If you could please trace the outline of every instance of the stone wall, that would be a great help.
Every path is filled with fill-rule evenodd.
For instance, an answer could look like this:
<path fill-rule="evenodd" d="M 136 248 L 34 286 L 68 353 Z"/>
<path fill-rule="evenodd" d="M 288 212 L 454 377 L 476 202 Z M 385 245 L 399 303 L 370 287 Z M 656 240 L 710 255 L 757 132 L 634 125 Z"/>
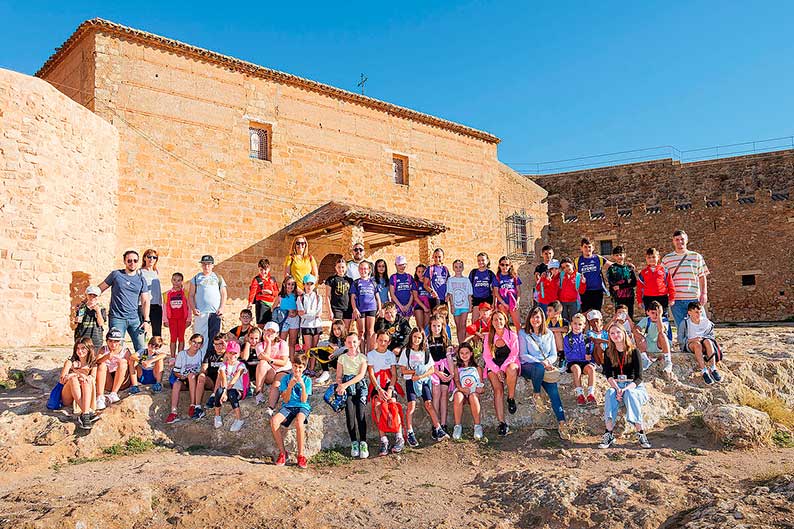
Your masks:
<path fill-rule="evenodd" d="M 794 192 L 786 192 L 758 191 L 751 195 L 728 194 L 706 201 L 703 197 L 682 202 L 662 201 L 659 208 L 647 208 L 644 204 L 628 208 L 608 207 L 604 209 L 551 214 L 548 238 L 555 248 L 557 256 L 578 256 L 580 239 L 587 236 L 597 244 L 602 240 L 612 241 L 613 245 L 624 245 L 630 260 L 640 267 L 644 267 L 644 250 L 653 245 L 663 254 L 672 251 L 671 236 L 675 229 L 684 228 L 689 236 L 689 248 L 703 254 L 710 270 L 709 283 L 710 310 L 715 321 L 764 321 L 791 318 L 794 313 L 794 245 Z M 755 286 L 742 286 L 742 275 L 755 277 Z"/>
<path fill-rule="evenodd" d="M 0 326 L 5 330 L 0 337 L 0 346 L 57 344 L 70 342 L 69 314 L 73 303 L 80 297 L 88 283 L 98 283 L 112 266 L 118 264 L 116 234 L 118 135 L 116 129 L 101 118 L 73 101 L 42 80 L 6 70 L 0 69 L 0 170 L 2 177 L 0 192 L 0 286 L 4 307 L 0 317 Z"/>

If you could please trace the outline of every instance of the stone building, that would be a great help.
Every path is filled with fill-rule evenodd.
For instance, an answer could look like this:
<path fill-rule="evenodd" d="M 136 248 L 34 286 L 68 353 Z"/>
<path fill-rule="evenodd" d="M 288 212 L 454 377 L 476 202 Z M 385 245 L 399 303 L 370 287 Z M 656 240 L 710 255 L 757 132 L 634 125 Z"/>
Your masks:
<path fill-rule="evenodd" d="M 449 262 L 460 257 L 470 269 L 479 250 L 497 258 L 505 253 L 527 262 L 546 222 L 545 190 L 497 160 L 498 137 L 463 125 L 107 21 L 96 19 L 84 22 L 35 75 L 68 97 L 59 97 L 35 80 L 3 71 L 3 88 L 28 104 L 18 104 L 3 96 L 3 149 L 19 153 L 3 170 L 25 184 L 4 187 L 12 212 L 2 209 L 4 225 L 9 222 L 0 252 L 0 285 L 24 290 L 24 310 L 30 311 L 31 301 L 48 308 L 39 318 L 43 326 L 24 338 L 3 336 L 2 342 L 51 343 L 67 341 L 70 300 L 63 287 L 79 294 L 89 282 L 97 284 L 112 267 L 121 267 L 121 254 L 125 248 L 156 248 L 162 257 L 158 264 L 165 286 L 172 271 L 195 274 L 201 254 L 212 253 L 230 288 L 226 327 L 235 321 L 260 257 L 269 257 L 280 280 L 286 252 L 294 235 L 305 235 L 323 274 L 359 240 L 365 244 L 369 258 L 384 257 L 392 268 L 395 255 L 406 254 L 410 267 L 428 260 L 433 247 L 444 247 Z M 41 213 L 33 195 L 46 190 L 56 191 L 44 199 L 52 216 Z M 74 255 L 74 259 L 45 265 L 61 254 Z M 41 228 L 52 225 L 58 228 L 45 236 Z M 14 323 L 6 313 L 0 321 Z M 38 126 L 50 127 L 41 136 Z"/>

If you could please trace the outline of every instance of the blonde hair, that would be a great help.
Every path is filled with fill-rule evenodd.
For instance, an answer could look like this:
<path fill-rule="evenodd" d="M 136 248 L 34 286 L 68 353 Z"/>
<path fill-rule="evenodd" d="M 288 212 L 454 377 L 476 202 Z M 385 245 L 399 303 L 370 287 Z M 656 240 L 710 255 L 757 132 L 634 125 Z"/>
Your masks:
<path fill-rule="evenodd" d="M 571 324 L 576 321 L 578 321 L 584 325 L 586 327 L 588 326 L 586 318 L 583 314 L 579 313 L 576 313 L 571 319 Z"/>
<path fill-rule="evenodd" d="M 620 363 L 621 357 L 622 355 L 624 363 L 630 356 L 634 348 L 625 329 L 622 324 L 614 323 L 609 328 L 610 332 L 613 327 L 620 329 L 623 335 L 623 351 L 618 351 L 615 343 L 610 336 L 609 340 L 606 355 L 610 360 L 613 365 Z"/>

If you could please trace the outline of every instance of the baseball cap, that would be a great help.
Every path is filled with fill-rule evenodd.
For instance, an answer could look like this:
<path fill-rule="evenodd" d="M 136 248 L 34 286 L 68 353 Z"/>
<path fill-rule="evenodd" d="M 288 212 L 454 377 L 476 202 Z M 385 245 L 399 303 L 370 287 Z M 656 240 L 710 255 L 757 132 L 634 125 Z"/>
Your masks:
<path fill-rule="evenodd" d="M 407 259 L 402 255 L 398 255 L 395 260 L 395 265 L 403 265 L 407 263 Z"/>
<path fill-rule="evenodd" d="M 263 329 L 263 330 L 268 331 L 266 330 L 271 330 L 277 333 L 279 332 L 279 325 L 275 322 L 271 321 L 266 323 Z"/>
<path fill-rule="evenodd" d="M 602 319 L 602 313 L 598 310 L 590 310 L 586 315 L 588 321 L 598 319 Z"/>
<path fill-rule="evenodd" d="M 560 268 L 560 263 L 558 260 L 554 259 L 548 264 L 548 267 L 549 269 Z"/>
<path fill-rule="evenodd" d="M 214 264 L 214 258 L 210 255 L 203 255 L 201 258 L 200 263 L 204 264 L 205 263 Z"/>
<path fill-rule="evenodd" d="M 239 343 L 235 340 L 234 340 L 227 342 L 226 348 L 226 352 L 229 352 L 240 353 L 240 347 Z"/>
<path fill-rule="evenodd" d="M 486 302 L 483 302 L 478 305 L 478 309 L 481 311 L 490 310 L 492 310 L 492 305 Z"/>
<path fill-rule="evenodd" d="M 305 284 L 310 283 L 314 284 L 317 282 L 317 278 L 314 275 L 310 274 L 306 274 L 303 278 L 303 283 Z"/>
<path fill-rule="evenodd" d="M 113 327 L 108 332 L 106 336 L 106 340 L 121 341 L 123 340 L 124 334 L 120 329 Z"/>
<path fill-rule="evenodd" d="M 101 290 L 96 286 L 88 286 L 85 292 L 86 295 L 97 295 L 97 296 L 101 295 Z"/>

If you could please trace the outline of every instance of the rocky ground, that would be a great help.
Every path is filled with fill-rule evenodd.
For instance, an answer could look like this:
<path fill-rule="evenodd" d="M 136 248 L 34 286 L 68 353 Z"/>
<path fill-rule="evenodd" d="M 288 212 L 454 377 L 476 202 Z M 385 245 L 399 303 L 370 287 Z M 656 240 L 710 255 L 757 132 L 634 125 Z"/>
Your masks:
<path fill-rule="evenodd" d="M 343 420 L 318 402 L 310 423 L 314 457 L 308 470 L 272 466 L 273 445 L 261 411 L 249 401 L 242 406 L 247 425 L 239 435 L 213 429 L 207 422 L 164 425 L 165 395 L 127 397 L 107 411 L 89 435 L 78 433 L 66 412 L 47 412 L 43 402 L 66 351 L 61 348 L 0 351 L 0 367 L 25 373 L 20 386 L 0 393 L 0 527 L 81 527 L 86 528 L 225 527 L 534 527 L 619 528 L 794 527 L 794 453 L 791 432 L 785 424 L 794 403 L 794 327 L 720 329 L 727 354 L 724 384 L 708 388 L 691 373 L 691 360 L 682 354 L 675 358 L 676 381 L 665 381 L 654 368 L 648 374 L 651 398 L 647 411 L 653 450 L 638 449 L 629 430 L 616 448 L 605 452 L 594 447 L 601 430 L 600 409 L 576 409 L 565 377 L 562 392 L 575 435 L 570 442 L 559 441 L 548 414 L 533 409 L 523 385 L 519 390 L 519 413 L 512 418 L 513 433 L 506 438 L 496 437 L 492 421 L 486 421 L 489 443 L 466 441 L 429 444 L 399 455 L 354 462 L 330 448 L 345 441 Z"/>

